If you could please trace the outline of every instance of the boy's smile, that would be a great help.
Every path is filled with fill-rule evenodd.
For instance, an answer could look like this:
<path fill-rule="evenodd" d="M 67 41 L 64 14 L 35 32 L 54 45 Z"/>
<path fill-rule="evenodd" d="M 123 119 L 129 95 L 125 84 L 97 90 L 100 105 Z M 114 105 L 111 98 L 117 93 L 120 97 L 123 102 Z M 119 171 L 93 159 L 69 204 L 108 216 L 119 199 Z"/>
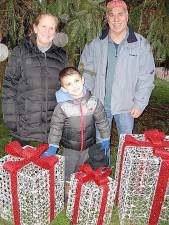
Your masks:
<path fill-rule="evenodd" d="M 68 75 L 64 77 L 63 77 L 61 82 L 62 86 L 68 93 L 76 98 L 82 97 L 83 96 L 83 92 L 84 78 L 79 75 L 78 73 L 73 73 L 75 74 Z"/>

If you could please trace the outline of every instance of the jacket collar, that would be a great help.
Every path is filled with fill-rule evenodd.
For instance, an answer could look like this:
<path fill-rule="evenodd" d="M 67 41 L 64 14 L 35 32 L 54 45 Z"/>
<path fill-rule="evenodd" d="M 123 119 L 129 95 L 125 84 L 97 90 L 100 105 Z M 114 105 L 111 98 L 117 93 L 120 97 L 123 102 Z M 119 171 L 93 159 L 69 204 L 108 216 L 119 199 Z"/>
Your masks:
<path fill-rule="evenodd" d="M 137 38 L 132 28 L 130 27 L 132 26 L 128 26 L 129 32 L 128 39 L 127 37 L 127 42 L 130 43 L 137 42 Z M 106 38 L 108 34 L 109 30 L 109 27 L 107 23 L 101 34 L 99 38 L 102 40 Z"/>
<path fill-rule="evenodd" d="M 29 50 L 34 52 L 38 54 L 40 53 L 40 54 L 42 53 L 37 46 L 36 41 L 36 36 L 34 33 L 24 39 L 24 43 L 25 47 L 29 49 Z M 49 53 L 60 51 L 58 50 L 62 48 L 55 46 L 57 45 L 52 44 L 50 48 L 45 52 L 47 53 L 51 52 Z"/>
<path fill-rule="evenodd" d="M 132 26 L 128 26 L 129 32 L 128 39 L 127 37 L 127 42 L 130 43 L 137 42 L 137 38 L 132 28 L 130 27 Z"/>
<path fill-rule="evenodd" d="M 72 100 L 71 102 L 76 105 L 77 104 L 79 104 L 85 102 L 90 98 L 91 94 L 91 92 L 90 91 L 86 89 L 86 92 L 84 96 L 83 97 Z"/>
<path fill-rule="evenodd" d="M 83 93 L 84 93 L 83 97 L 77 98 L 73 98 L 73 96 L 72 96 L 67 92 L 66 92 L 64 88 L 61 87 L 59 90 L 59 91 L 56 92 L 56 98 L 58 103 L 62 103 L 68 101 L 70 101 L 74 103 L 75 105 L 75 103 L 80 104 L 78 103 L 84 100 L 87 100 L 91 95 L 90 91 L 88 90 L 84 87 L 83 89 Z"/>

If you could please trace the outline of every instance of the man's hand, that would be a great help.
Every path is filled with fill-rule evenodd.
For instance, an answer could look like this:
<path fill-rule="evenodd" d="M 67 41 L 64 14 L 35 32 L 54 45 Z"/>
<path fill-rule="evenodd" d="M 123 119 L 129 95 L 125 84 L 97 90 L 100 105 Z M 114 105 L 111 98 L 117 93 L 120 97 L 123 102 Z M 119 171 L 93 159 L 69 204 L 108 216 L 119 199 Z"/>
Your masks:
<path fill-rule="evenodd" d="M 138 118 L 142 113 L 142 111 L 138 110 L 140 109 L 134 108 L 131 110 L 131 116 L 134 118 Z"/>

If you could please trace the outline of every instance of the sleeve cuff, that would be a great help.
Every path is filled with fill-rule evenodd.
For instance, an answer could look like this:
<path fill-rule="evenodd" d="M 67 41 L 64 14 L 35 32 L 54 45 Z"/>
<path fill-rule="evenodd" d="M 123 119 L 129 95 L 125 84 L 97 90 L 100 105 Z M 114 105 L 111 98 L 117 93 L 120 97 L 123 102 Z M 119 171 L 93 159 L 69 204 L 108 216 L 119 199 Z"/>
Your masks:
<path fill-rule="evenodd" d="M 54 147 L 59 148 L 59 145 L 54 144 L 50 144 L 48 145 Z"/>
<path fill-rule="evenodd" d="M 102 143 L 104 141 L 109 141 L 110 139 L 110 137 L 108 138 L 101 139 Z"/>

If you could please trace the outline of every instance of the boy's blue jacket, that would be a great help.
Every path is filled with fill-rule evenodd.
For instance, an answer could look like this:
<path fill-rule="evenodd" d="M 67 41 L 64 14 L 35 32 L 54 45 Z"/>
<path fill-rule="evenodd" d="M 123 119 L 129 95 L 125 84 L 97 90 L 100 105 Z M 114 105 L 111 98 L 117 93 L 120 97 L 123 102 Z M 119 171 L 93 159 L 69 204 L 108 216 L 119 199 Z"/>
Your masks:
<path fill-rule="evenodd" d="M 139 34 L 133 32 L 129 26 L 129 35 L 125 43 L 121 48 L 118 55 L 112 87 L 111 103 L 110 103 L 112 115 L 130 112 L 132 108 L 137 108 L 142 112 L 147 105 L 154 85 L 153 85 L 155 69 L 154 61 L 150 45 L 146 39 Z M 85 79 L 85 86 L 104 104 L 104 98 L 106 94 L 106 90 L 105 86 L 106 76 L 107 63 L 108 51 L 108 35 L 102 39 L 98 37 L 86 45 L 81 56 L 79 67 L 80 71 L 82 71 Z"/>
<path fill-rule="evenodd" d="M 96 132 L 95 125 L 97 126 L 100 132 L 101 138 L 106 139 L 110 139 L 110 134 L 108 121 L 102 103 L 96 97 L 92 96 L 90 92 L 86 90 L 84 96 L 80 98 L 75 99 L 66 92 L 61 88 L 56 94 L 58 104 L 57 105 L 54 111 L 51 122 L 51 127 L 48 142 L 50 144 L 59 146 L 61 144 L 63 147 L 79 151 L 84 150 L 96 143 Z"/>

